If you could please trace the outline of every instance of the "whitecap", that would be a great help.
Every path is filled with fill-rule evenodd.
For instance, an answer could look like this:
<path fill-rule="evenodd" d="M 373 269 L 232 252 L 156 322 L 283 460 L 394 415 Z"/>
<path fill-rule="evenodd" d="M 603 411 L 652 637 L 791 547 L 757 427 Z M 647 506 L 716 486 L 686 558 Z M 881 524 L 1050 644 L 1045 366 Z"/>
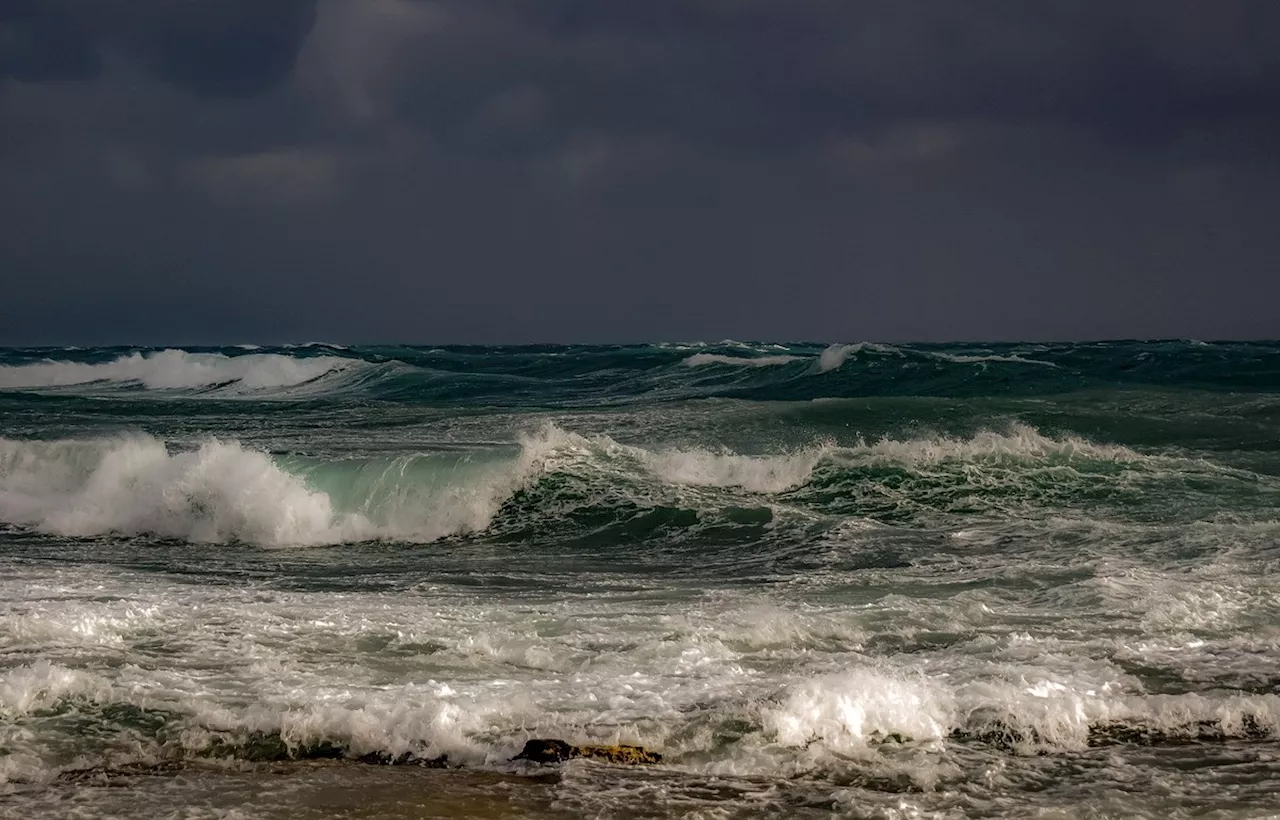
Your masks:
<path fill-rule="evenodd" d="M 214 353 L 194 353 L 174 348 L 154 352 L 125 354 L 109 362 L 91 363 L 48 360 L 32 364 L 0 366 L 0 388 L 47 388 L 102 383 L 137 385 L 150 389 L 191 389 L 230 384 L 249 390 L 258 390 L 295 386 L 347 368 L 356 363 L 352 360 L 333 357 L 313 357 L 301 358 L 276 354 L 251 354 L 231 356 Z"/>
<path fill-rule="evenodd" d="M 688 367 L 696 367 L 710 365 L 742 366 L 751 367 L 764 367 L 782 365 L 802 360 L 803 357 L 788 355 L 776 355 L 752 357 L 744 357 L 716 354 L 701 353 L 690 356 L 682 361 Z"/>

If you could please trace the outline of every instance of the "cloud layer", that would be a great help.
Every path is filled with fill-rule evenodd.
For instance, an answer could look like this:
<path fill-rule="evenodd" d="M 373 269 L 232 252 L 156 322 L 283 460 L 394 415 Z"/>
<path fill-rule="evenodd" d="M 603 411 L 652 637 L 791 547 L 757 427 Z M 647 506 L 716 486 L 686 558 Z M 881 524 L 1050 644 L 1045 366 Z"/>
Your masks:
<path fill-rule="evenodd" d="M 91 0 L 14 0 L 0 8 L 0 270 L 8 271 L 2 342 L 328 338 L 494 341 L 696 337 L 889 338 L 1280 335 L 1264 304 L 1280 295 L 1273 269 L 1280 247 L 1267 215 L 1280 207 L 1280 6 L 1260 0 L 1137 0 L 1070 4 L 725 0 L 492 0 L 297 0 L 188 3 L 142 0 L 111 9 Z"/>

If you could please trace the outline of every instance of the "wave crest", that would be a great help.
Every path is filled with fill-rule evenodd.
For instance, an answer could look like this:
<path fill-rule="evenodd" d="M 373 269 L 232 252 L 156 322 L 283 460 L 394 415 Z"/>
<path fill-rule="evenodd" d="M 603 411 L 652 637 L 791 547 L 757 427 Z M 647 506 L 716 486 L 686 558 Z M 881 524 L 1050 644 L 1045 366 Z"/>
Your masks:
<path fill-rule="evenodd" d="M 255 353 L 229 356 L 219 353 L 195 353 L 174 349 L 126 354 L 108 362 L 92 363 L 47 360 L 39 363 L 16 365 L 0 365 L 0 388 L 23 389 L 64 387 L 105 382 L 126 385 L 139 385 L 148 389 L 192 389 L 226 385 L 234 385 L 245 390 L 261 390 L 299 385 L 350 367 L 352 360 L 328 356 L 312 357 L 297 357 L 271 353 Z"/>
<path fill-rule="evenodd" d="M 648 449 L 603 436 L 586 437 L 549 424 L 520 438 L 516 453 L 492 448 L 466 453 L 414 453 L 391 458 L 320 459 L 269 455 L 233 441 L 211 440 L 181 451 L 147 435 L 45 442 L 0 439 L 0 521 L 73 538 L 112 533 L 173 538 L 203 543 L 234 542 L 309 545 L 375 540 L 420 543 L 498 528 L 502 532 L 608 526 L 658 511 L 655 527 L 668 519 L 693 527 L 717 517 L 756 532 L 777 515 L 857 515 L 874 520 L 936 514 L 957 505 L 987 509 L 1053 496 L 1067 503 L 1083 482 L 1108 482 L 1121 489 L 1137 479 L 1194 473 L 1232 478 L 1233 474 L 1207 463 L 1141 453 L 1072 436 L 1053 438 L 1022 424 L 1003 432 L 981 431 L 968 438 L 926 437 L 845 445 L 825 441 L 782 453 L 749 455 L 721 449 L 667 447 Z"/>
<path fill-rule="evenodd" d="M 864 443 L 847 451 L 847 456 L 879 459 L 914 466 L 952 461 L 1013 460 L 1039 460 L 1061 458 L 1108 462 L 1136 462 L 1153 459 L 1124 446 L 1096 443 L 1078 436 L 1050 437 L 1026 424 L 1015 423 L 1004 432 L 980 431 L 967 438 L 941 436 L 899 440 L 884 438 L 870 444 Z"/>
<path fill-rule="evenodd" d="M 690 356 L 683 360 L 683 364 L 689 367 L 696 367 L 710 365 L 761 367 L 777 366 L 803 360 L 805 357 L 790 355 L 775 355 L 748 357 L 706 353 L 698 353 Z"/>
<path fill-rule="evenodd" d="M 1014 353 L 1005 356 L 994 353 L 954 353 L 938 350 L 903 347 L 867 342 L 860 342 L 851 344 L 833 344 L 824 349 L 818 357 L 817 372 L 824 373 L 841 369 L 847 361 L 865 352 L 877 353 L 883 356 L 892 356 L 900 359 L 921 358 L 956 364 L 969 364 L 983 366 L 996 363 L 1035 365 L 1052 368 L 1059 368 L 1052 362 L 1026 358 Z"/>
<path fill-rule="evenodd" d="M 266 454 L 246 449 L 238 443 L 211 441 L 190 452 L 170 453 L 162 442 L 151 437 L 139 436 L 91 441 L 27 442 L 0 440 L 0 514 L 8 521 L 67 536 L 86 536 L 111 532 L 132 535 L 145 534 L 200 542 L 247 541 L 258 543 L 317 543 L 359 536 L 368 526 L 359 516 L 336 517 L 328 496 L 310 490 L 301 479 L 280 469 Z"/>
<path fill-rule="evenodd" d="M 795 748 L 817 744 L 821 750 L 843 756 L 865 751 L 875 743 L 891 740 L 902 742 L 977 741 L 1028 753 L 1075 750 L 1114 743 L 1156 743 L 1236 739 L 1274 739 L 1280 735 L 1280 696 L 1264 694 L 1240 694 L 1211 697 L 1199 694 L 1159 695 L 1114 692 L 1115 684 L 1092 687 L 1077 681 L 1059 680 L 1045 671 L 1027 671 L 1032 680 L 978 679 L 953 688 L 940 679 L 898 671 L 862 670 L 816 677 L 787 688 L 777 705 L 763 710 L 763 726 L 779 744 Z"/>

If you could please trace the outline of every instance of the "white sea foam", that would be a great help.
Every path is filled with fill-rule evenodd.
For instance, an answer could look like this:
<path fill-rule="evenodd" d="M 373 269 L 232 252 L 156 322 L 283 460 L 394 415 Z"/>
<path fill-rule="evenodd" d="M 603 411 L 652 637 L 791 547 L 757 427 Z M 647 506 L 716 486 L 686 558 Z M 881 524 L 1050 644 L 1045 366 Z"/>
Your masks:
<path fill-rule="evenodd" d="M 788 746 L 803 746 L 818 740 L 830 751 L 847 754 L 864 749 L 871 740 L 893 734 L 920 740 L 935 740 L 944 737 L 957 720 L 954 696 L 948 689 L 921 677 L 911 677 L 869 669 L 816 678 L 792 687 L 780 708 L 765 710 L 765 726 L 774 733 L 779 743 Z"/>
<path fill-rule="evenodd" d="M 686 366 L 696 367 L 716 364 L 730 366 L 762 367 L 777 366 L 801 360 L 805 357 L 790 355 L 773 355 L 753 357 L 746 357 L 717 354 L 701 353 L 690 356 L 682 361 Z"/>
<path fill-rule="evenodd" d="M 92 441 L 22 442 L 0 439 L 0 515 L 6 521 L 64 535 L 83 536 L 106 533 L 147 534 L 205 542 L 240 540 L 265 544 L 288 543 L 312 544 L 358 536 L 372 529 L 361 516 L 337 517 L 327 496 L 309 490 L 300 479 L 279 469 L 267 455 L 243 448 L 239 443 L 210 441 L 194 451 L 170 453 L 163 443 L 151 437 L 137 436 Z"/>
<path fill-rule="evenodd" d="M 825 441 L 787 453 L 755 456 L 713 451 L 699 448 L 650 450 L 622 445 L 604 436 L 593 440 L 596 447 L 628 454 L 664 481 L 676 484 L 716 487 L 739 487 L 752 492 L 768 494 L 788 491 L 807 483 L 817 465 L 828 459 L 837 463 L 854 464 L 870 461 L 884 461 L 918 468 L 950 462 L 1082 460 L 1092 461 L 1160 464 L 1161 457 L 1145 455 L 1123 446 L 1091 442 L 1078 436 L 1050 437 L 1025 424 L 1013 424 L 1005 432 L 981 431 L 968 438 L 938 436 L 898 440 L 886 438 L 845 448 Z M 552 436 L 567 435 L 557 430 Z M 585 446 L 592 443 L 579 438 Z"/>
<path fill-rule="evenodd" d="M 300 476 L 286 471 L 268 456 L 234 442 L 207 441 L 195 450 L 170 452 L 163 442 L 144 435 L 82 441 L 29 442 L 0 439 L 0 521 L 72 537 L 110 533 L 152 535 L 207 543 L 237 541 L 266 545 L 308 545 L 389 538 L 425 542 L 454 533 L 485 528 L 504 499 L 538 466 L 542 451 L 533 443 L 514 464 L 505 464 L 475 476 L 475 483 L 405 488 L 387 498 L 381 509 L 337 509 L 327 493 L 314 489 Z"/>
<path fill-rule="evenodd" d="M 1062 678 L 1040 671 L 1036 679 L 977 680 L 960 687 L 956 695 L 968 717 L 964 728 L 969 731 L 1011 728 L 1024 734 L 1014 744 L 1027 750 L 1042 749 L 1082 750 L 1089 745 L 1092 730 L 1119 724 L 1175 736 L 1193 736 L 1204 727 L 1213 727 L 1227 737 L 1259 732 L 1280 738 L 1280 696 L 1240 694 L 1212 695 L 1193 693 L 1174 695 L 1152 695 L 1123 691 L 1128 687 L 1121 681 L 1099 685 Z"/>
<path fill-rule="evenodd" d="M 0 674 L 0 715 L 10 718 L 20 717 L 39 709 L 47 708 L 61 699 L 74 694 L 88 694 L 105 692 L 109 687 L 106 681 L 90 674 L 72 669 L 43 660 L 27 665 L 19 666 Z"/>
<path fill-rule="evenodd" d="M 549 470 L 580 469 L 618 472 L 647 473 L 660 483 L 708 487 L 741 488 L 751 492 L 767 494 L 787 491 L 804 483 L 820 459 L 830 451 L 829 446 L 821 444 L 793 452 L 774 455 L 743 455 L 725 451 L 718 452 L 700 448 L 687 449 L 665 448 L 652 450 L 620 443 L 605 435 L 589 437 L 566 431 L 553 424 L 547 424 L 535 435 L 524 436 L 521 440 L 525 451 Z"/>
<path fill-rule="evenodd" d="M 323 741 L 359 753 L 446 755 L 460 765 L 502 768 L 527 736 L 555 736 L 575 742 L 639 742 L 658 750 L 681 774 L 777 778 L 818 771 L 900 776 L 927 790 L 970 742 L 963 735 L 1000 734 L 1024 753 L 1085 751 L 1098 730 L 1114 723 L 1168 735 L 1280 736 L 1280 696 L 1216 690 L 1176 695 L 1151 694 L 1121 668 L 1067 637 L 981 636 L 943 649 L 870 661 L 856 647 L 874 607 L 770 603 L 758 592 L 716 590 L 682 607 L 625 594 L 530 599 L 521 597 L 301 590 L 176 583 L 153 573 L 102 574 L 100 567 L 68 567 L 51 587 L 33 588 L 23 579 L 0 578 L 0 597 L 21 609 L 43 607 L 54 620 L 105 623 L 123 640 L 94 646 L 73 635 L 33 634 L 47 652 L 76 651 L 75 667 L 41 659 L 0 673 L 0 716 L 8 720 L 0 778 L 31 782 L 52 776 L 62 767 L 148 763 L 249 742 L 263 732 L 298 750 Z M 165 732 L 116 725 L 132 709 L 164 715 Z M 29 718 L 52 710 L 77 716 L 75 724 Z M 11 637 L 16 615 L 0 611 L 0 642 Z M 1229 646 L 1198 661 L 1212 670 Z M 144 617 L 120 619 L 126 604 Z M 728 724 L 738 736 L 727 743 L 720 732 Z M 439 646 L 415 656 L 413 646 Z"/>
<path fill-rule="evenodd" d="M 200 751 L 219 735 L 278 734 L 285 743 L 295 748 L 324 741 L 337 742 L 354 755 L 370 753 L 447 755 L 457 763 L 483 764 L 492 750 L 472 739 L 522 711 L 524 699 L 479 694 L 461 695 L 447 684 L 431 680 L 421 684 L 408 684 L 388 690 L 369 689 L 356 693 L 334 687 L 305 693 L 312 699 L 294 703 L 302 693 L 295 693 L 287 700 L 266 699 L 246 709 L 231 709 L 204 701 L 184 705 L 194 713 L 194 725 L 182 734 L 181 745 L 189 751 Z M 504 757 L 512 752 L 494 749 Z"/>
<path fill-rule="evenodd" d="M 306 648 L 291 650 L 285 636 L 309 646 L 316 636 L 296 632 L 307 624 L 294 613 L 283 622 L 251 611 L 239 615 L 269 634 L 244 638 L 244 649 L 271 653 L 247 666 L 231 653 L 218 660 L 225 698 L 180 669 L 152 670 L 139 666 L 94 675 L 42 660 L 0 676 L 0 714 L 13 719 L 52 708 L 65 699 L 97 704 L 127 704 L 170 712 L 170 752 L 201 753 L 217 741 L 237 743 L 257 734 L 277 735 L 293 750 L 322 742 L 336 743 L 351 753 L 447 755 L 456 763 L 474 766 L 501 765 L 530 733 L 553 733 L 575 742 L 640 741 L 660 749 L 677 765 L 726 774 L 778 775 L 814 767 L 839 769 L 855 758 L 871 766 L 887 762 L 875 752 L 879 743 L 907 741 L 933 756 L 946 755 L 946 745 L 992 731 L 1025 753 L 1085 751 L 1097 732 L 1118 725 L 1175 737 L 1217 732 L 1227 737 L 1280 736 L 1280 695 L 1235 693 L 1153 695 L 1139 692 L 1121 675 L 1110 681 L 1059 674 L 1045 667 L 968 665 L 944 676 L 888 664 L 859 666 L 837 673 L 792 677 L 775 697 L 761 697 L 770 680 L 743 671 L 740 656 L 707 637 L 696 643 L 655 635 L 562 671 L 526 662 L 528 653 L 453 666 L 449 679 L 379 681 L 388 668 L 362 670 L 348 654 L 333 666 L 306 659 Z M 707 757 L 712 739 L 692 729 L 710 707 L 724 719 L 748 719 L 756 725 L 736 744 Z M 548 640 L 531 632 L 527 644 L 562 651 L 564 638 Z M 137 752 L 161 759 L 158 737 Z M 475 646 L 476 654 L 492 656 L 487 646 Z M 310 626 L 319 636 L 323 623 Z"/>
<path fill-rule="evenodd" d="M 1280 738 L 1280 695 L 1149 695 L 1133 691 L 1134 683 L 1119 676 L 1109 680 L 1064 676 L 1045 668 L 1026 666 L 1002 670 L 957 684 L 908 672 L 866 669 L 815 678 L 790 686 L 779 706 L 764 710 L 764 726 L 782 746 L 803 747 L 816 743 L 836 755 L 852 755 L 893 734 L 920 742 L 946 739 L 953 731 L 978 735 L 989 731 L 999 733 L 1024 750 L 1080 750 L 1088 747 L 1092 733 L 1117 724 L 1175 736 L 1191 736 L 1209 726 L 1229 737 L 1258 732 Z"/>
<path fill-rule="evenodd" d="M 973 461 L 989 459 L 1014 459 L 1079 458 L 1096 461 L 1135 462 L 1153 459 L 1124 446 L 1098 443 L 1074 435 L 1056 438 L 1045 435 L 1029 425 L 1014 423 L 1005 432 L 981 431 L 968 438 L 940 436 L 904 440 L 884 439 L 849 449 L 845 454 L 857 457 L 872 457 L 915 466 L 950 461 Z"/>
<path fill-rule="evenodd" d="M 300 358 L 276 354 L 250 354 L 231 356 L 214 353 L 193 353 L 181 350 L 169 349 L 147 353 L 131 353 L 103 363 L 84 363 L 61 361 L 46 361 L 33 364 L 0 366 L 0 388 L 36 388 L 61 387 L 101 382 L 139 385 L 152 389 L 189 389 L 231 384 L 247 390 L 258 390 L 294 386 L 352 366 L 353 360 L 331 357 Z"/>
<path fill-rule="evenodd" d="M 795 453 L 772 456 L 749 456 L 700 450 L 670 450 L 651 452 L 635 448 L 635 454 L 643 464 L 663 481 L 678 484 L 714 487 L 739 487 L 751 492 L 767 494 L 783 492 L 800 486 L 807 481 L 817 463 L 828 452 L 828 448 L 819 446 Z"/>
<path fill-rule="evenodd" d="M 122 646 L 126 636 L 153 625 L 155 613 L 147 608 L 129 605 L 105 607 L 99 603 L 87 604 L 64 603 L 54 607 L 42 607 L 35 611 L 12 616 L 0 632 L 6 636 L 11 646 L 38 646 L 51 643 L 89 648 Z"/>

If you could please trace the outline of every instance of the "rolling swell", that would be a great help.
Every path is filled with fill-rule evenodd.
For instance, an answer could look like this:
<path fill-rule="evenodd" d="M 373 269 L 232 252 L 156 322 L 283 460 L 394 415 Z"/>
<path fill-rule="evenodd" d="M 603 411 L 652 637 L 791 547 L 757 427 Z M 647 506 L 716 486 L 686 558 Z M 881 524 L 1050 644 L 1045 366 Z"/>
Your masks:
<path fill-rule="evenodd" d="M 113 387 L 133 387 L 146 390 L 178 390 L 201 391 L 231 386 L 244 391 L 261 391 L 299 386 L 354 366 L 355 361 L 333 356 L 298 356 L 281 353 L 246 353 L 190 352 L 174 349 L 126 353 L 107 360 L 87 360 L 47 359 L 19 364 L 0 364 L 0 389 L 42 389 L 84 386 Z"/>
<path fill-rule="evenodd" d="M 1035 396 L 1083 390 L 1172 386 L 1217 390 L 1259 391 L 1280 389 L 1280 344 L 1266 342 L 1210 344 L 1174 341 L 997 345 L 769 344 L 485 347 L 320 347 L 63 350 L 11 350 L 0 352 L 0 390 L 90 394 L 182 394 L 190 398 L 369 399 L 412 403 L 563 407 L 716 397 L 780 401 L 879 396 Z"/>
<path fill-rule="evenodd" d="M 964 437 L 930 436 L 839 444 L 828 440 L 773 454 L 741 454 L 722 448 L 647 448 L 619 442 L 605 435 L 584 436 L 548 423 L 510 445 L 379 457 L 324 458 L 267 454 L 235 440 L 206 440 L 193 447 L 176 447 L 152 436 L 130 435 L 48 441 L 0 439 L 0 521 L 31 530 L 79 538 L 105 534 L 264 545 L 317 545 L 374 541 L 423 543 L 449 537 L 488 536 L 514 541 L 584 539 L 604 544 L 693 535 L 703 540 L 747 543 L 768 538 L 807 538 L 846 519 L 940 527 L 972 518 L 1025 520 L 1032 509 L 1087 513 L 1105 510 L 1111 517 L 1141 522 L 1228 508 L 1235 497 L 1280 496 L 1280 486 L 1272 478 L 1175 454 L 1144 453 L 1071 435 L 1053 437 L 1021 424 Z M 1158 508 L 1143 503 L 1156 487 L 1164 504 Z"/>

